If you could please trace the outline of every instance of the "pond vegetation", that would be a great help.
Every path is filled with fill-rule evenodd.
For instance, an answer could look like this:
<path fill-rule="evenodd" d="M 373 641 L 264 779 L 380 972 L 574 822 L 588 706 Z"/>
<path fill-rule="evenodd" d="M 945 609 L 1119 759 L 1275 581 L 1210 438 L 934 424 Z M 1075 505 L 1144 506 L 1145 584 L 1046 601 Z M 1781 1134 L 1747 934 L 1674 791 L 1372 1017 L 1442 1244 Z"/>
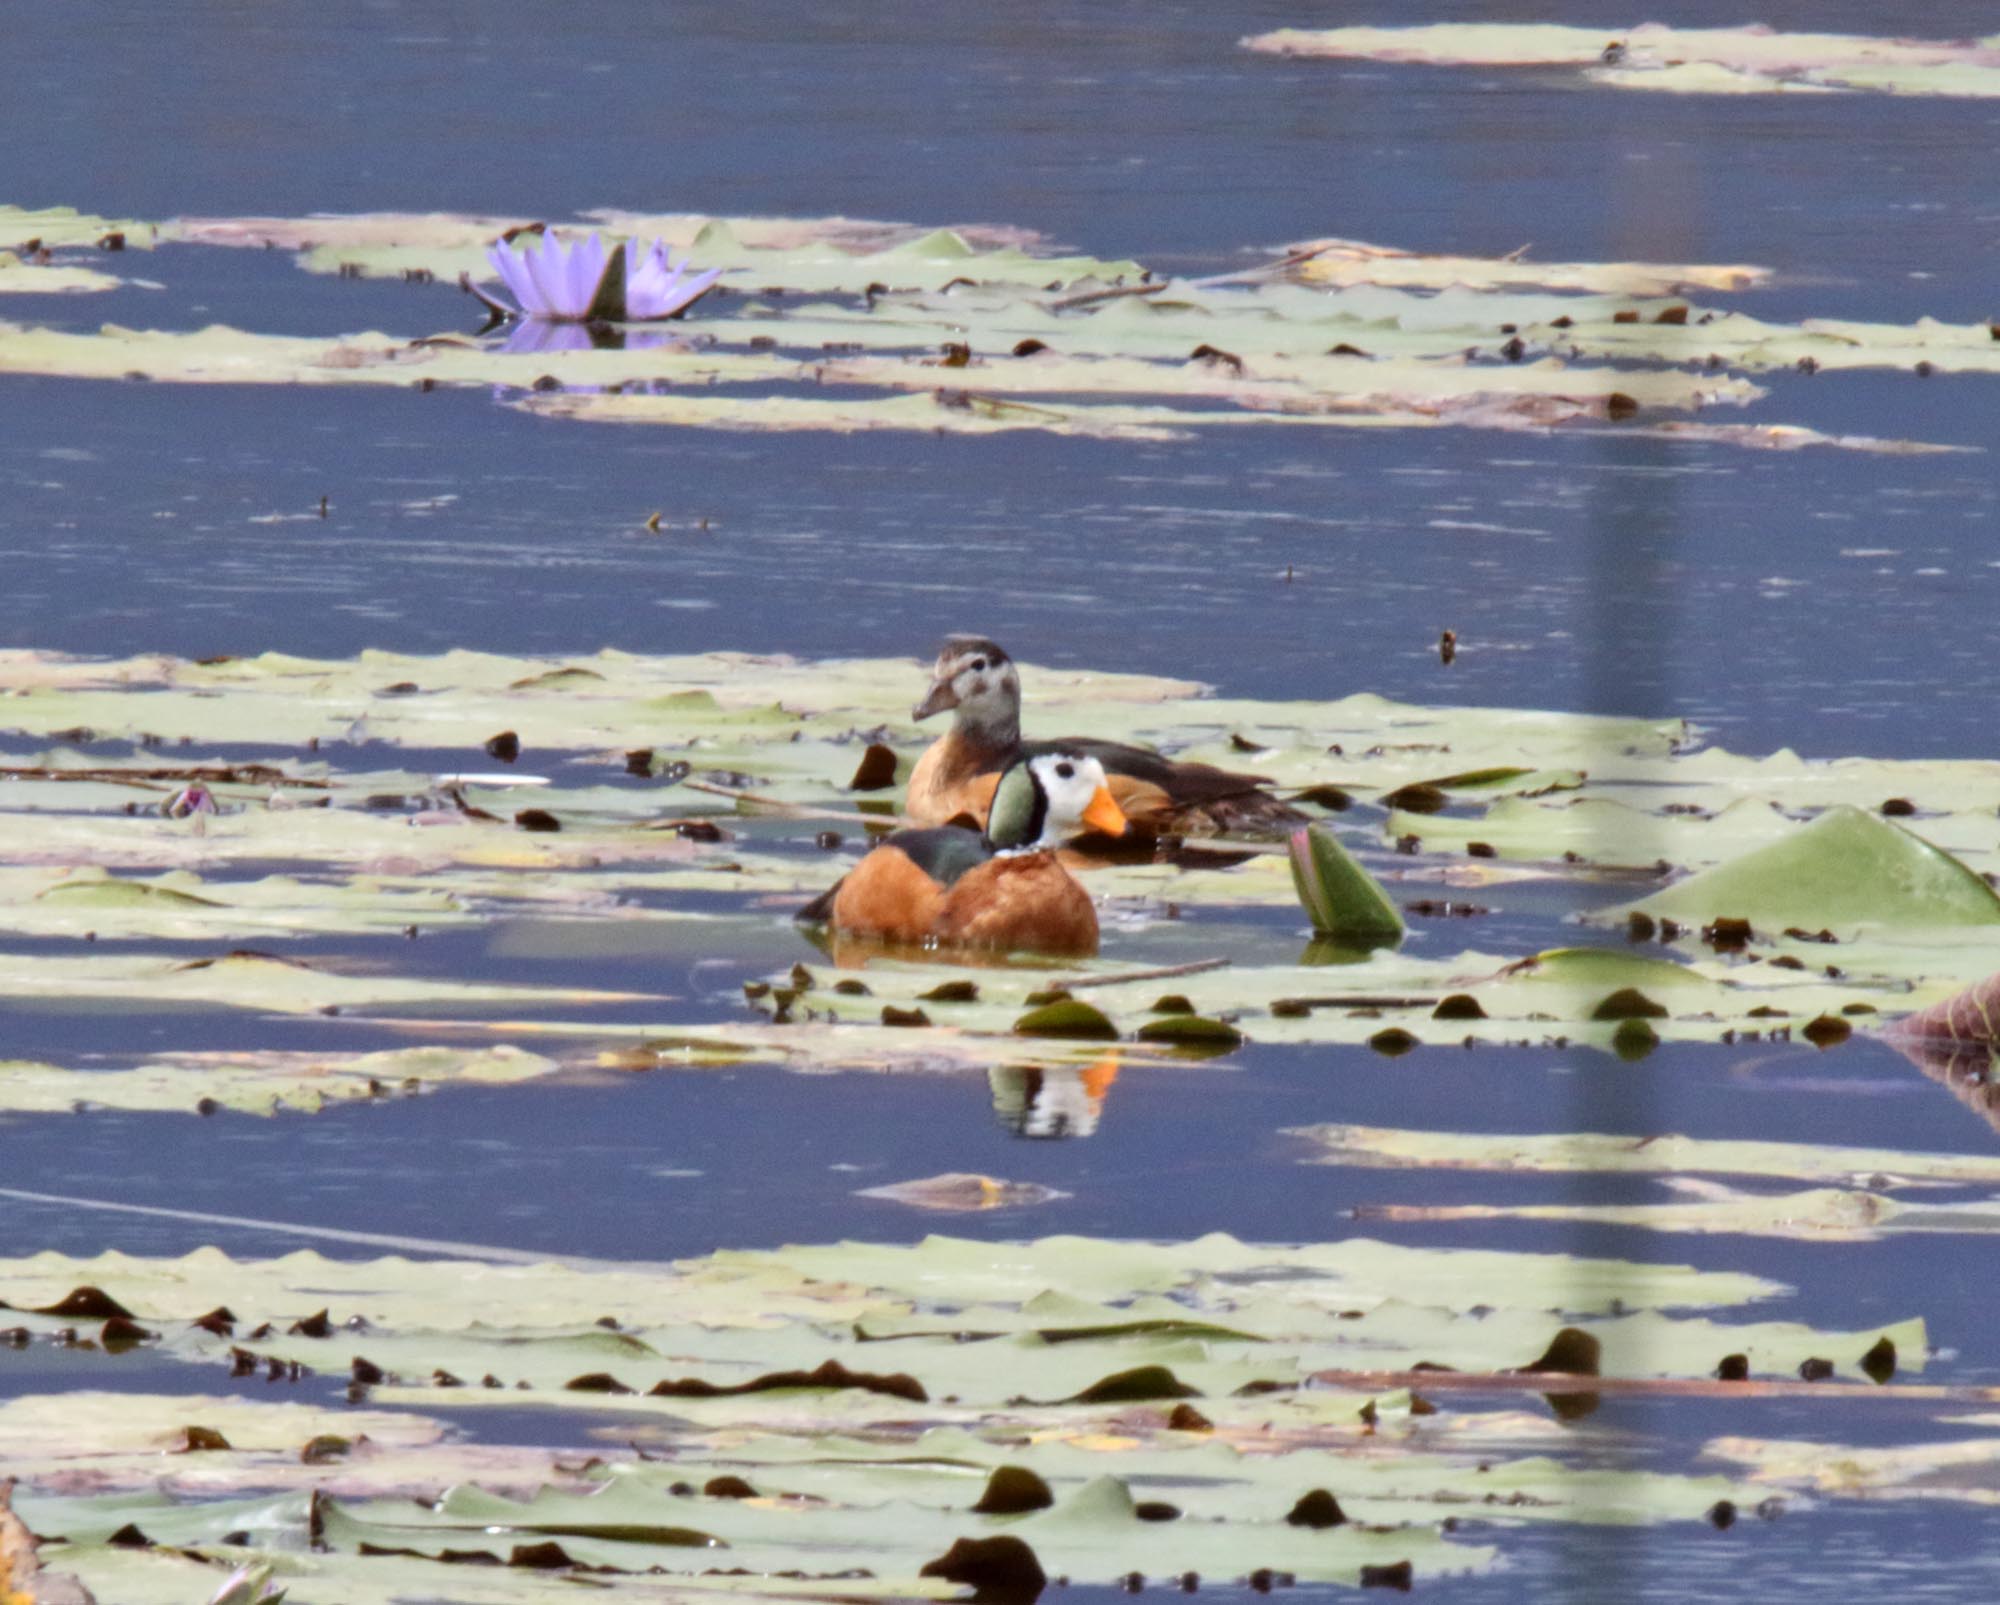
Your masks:
<path fill-rule="evenodd" d="M 1655 696 L 1384 695 L 1388 672 L 1275 676 L 1250 661 L 1270 604 L 1231 599 L 1232 559 L 1099 552 L 1092 629 L 1021 650 L 1016 728 L 974 772 L 977 853 L 1041 844 L 1021 814 L 1097 829 L 1048 871 L 1092 905 L 1093 936 L 1034 956 L 795 923 L 934 799 L 918 774 L 967 652 L 1006 662 L 983 636 L 927 667 L 951 526 L 920 531 L 882 582 L 911 633 L 894 638 L 719 543 L 736 605 L 658 639 L 615 575 L 582 582 L 608 623 L 553 648 L 455 619 L 449 586 L 372 646 L 265 619 L 196 654 L 145 612 L 88 644 L 58 608 L 0 652 L 0 1127 L 14 1159 L 0 1178 L 0 1601 L 525 1601 L 584 1586 L 614 1598 L 1035 1598 L 1046 1590 L 1406 1589 L 1467 1599 L 1614 1576 L 1643 1552 L 1676 1589 L 1720 1543 L 1822 1569 L 1823 1536 L 1892 1513 L 1884 1540 L 1991 1505 L 2000 1387 L 1973 1253 L 2000 1224 L 1992 1071 L 2000 962 L 2000 772 L 1989 757 L 1824 755 L 1821 734 L 1754 751 Z M 1271 438 L 1362 475 L 1434 472 L 1398 441 L 1441 431 L 1667 473 L 1808 448 L 1840 475 L 1935 472 L 1975 505 L 1980 443 L 1933 407 L 1812 403 L 1802 382 L 1985 384 L 2000 364 L 1994 324 L 1928 283 L 1874 308 L 1756 261 L 1624 260 L 1233 234 L 1199 264 L 1103 237 L 1078 250 L 1022 225 L 604 209 L 548 217 L 420 210 L 320 215 L 109 216 L 46 203 L 0 206 L 0 384 L 119 411 L 139 397 L 302 396 L 304 406 L 456 407 L 445 434 L 521 428 L 607 463 L 622 437 L 777 439 L 779 466 L 965 439 L 991 489 L 1070 450 L 1092 481 L 1241 461 Z M 1527 71 L 1598 90 L 1976 103 L 2000 76 L 1996 46 L 1753 30 L 1452 25 L 1264 32 L 1226 41 L 1232 73 Z M 1440 625 L 1488 579 L 1395 619 L 1444 673 L 1485 648 Z M 695 543 L 717 533 L 691 494 L 630 510 L 623 539 Z M 273 573 L 331 527 L 327 493 L 259 519 Z M 1203 672 L 1137 604 L 1178 588 L 1231 673 Z M 364 289 L 379 331 L 305 332 L 287 296 Z M 526 498 L 558 552 L 600 540 L 545 483 Z M 902 860 L 943 880 L 970 848 L 903 838 Z M 1023 736 L 1072 744 L 1046 768 L 996 779 Z M 1454 504 L 1450 526 L 1521 516 L 1502 490 Z M 1222 775 L 1237 807 L 1187 803 L 1172 779 Z M 1332 642 L 1380 627 L 1365 604 L 1316 626 Z M 772 618 L 825 647 L 771 651 Z"/>

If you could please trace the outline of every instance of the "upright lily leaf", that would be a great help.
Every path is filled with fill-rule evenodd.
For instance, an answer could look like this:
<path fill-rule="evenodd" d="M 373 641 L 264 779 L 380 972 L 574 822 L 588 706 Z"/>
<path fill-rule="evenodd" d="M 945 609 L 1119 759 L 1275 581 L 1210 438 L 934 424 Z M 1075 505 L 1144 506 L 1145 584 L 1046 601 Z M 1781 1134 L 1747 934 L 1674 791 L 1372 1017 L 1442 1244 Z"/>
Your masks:
<path fill-rule="evenodd" d="M 1323 824 L 1312 824 L 1292 833 L 1288 850 L 1295 887 L 1317 933 L 1328 936 L 1393 942 L 1401 939 L 1405 929 L 1400 913 L 1381 887 Z"/>

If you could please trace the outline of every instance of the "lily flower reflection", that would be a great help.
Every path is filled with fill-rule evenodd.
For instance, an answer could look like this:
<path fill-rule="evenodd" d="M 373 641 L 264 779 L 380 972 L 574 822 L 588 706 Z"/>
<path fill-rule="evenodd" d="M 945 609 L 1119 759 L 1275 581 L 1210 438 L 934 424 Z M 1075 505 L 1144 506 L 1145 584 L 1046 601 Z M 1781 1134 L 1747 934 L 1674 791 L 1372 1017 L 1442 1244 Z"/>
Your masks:
<path fill-rule="evenodd" d="M 519 250 L 505 240 L 488 248 L 487 258 L 519 306 L 510 305 L 474 287 L 468 277 L 461 282 L 499 317 L 578 323 L 655 321 L 676 317 L 714 285 L 722 270 L 690 274 L 687 263 L 674 264 L 663 241 L 620 243 L 607 250 L 601 237 L 595 233 L 567 248 L 556 236 L 544 233 L 535 245 Z"/>
<path fill-rule="evenodd" d="M 547 354 L 587 350 L 640 350 L 645 349 L 698 350 L 696 343 L 675 334 L 625 329 L 598 324 L 523 319 L 510 325 L 499 348 L 510 354 Z"/>

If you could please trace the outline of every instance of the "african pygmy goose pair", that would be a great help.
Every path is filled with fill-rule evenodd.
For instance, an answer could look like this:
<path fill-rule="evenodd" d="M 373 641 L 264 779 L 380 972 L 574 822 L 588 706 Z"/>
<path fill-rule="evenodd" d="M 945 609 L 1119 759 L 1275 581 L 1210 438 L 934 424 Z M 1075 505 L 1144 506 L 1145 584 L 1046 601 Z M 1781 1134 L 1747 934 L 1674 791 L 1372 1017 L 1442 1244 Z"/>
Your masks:
<path fill-rule="evenodd" d="M 908 943 L 1088 955 L 1098 947 L 1098 925 L 1091 899 L 1057 858 L 1056 847 L 1087 830 L 1106 837 L 1268 832 L 1297 824 L 1303 816 L 1262 789 L 1264 780 L 1197 763 L 1177 763 L 1141 747 L 1085 738 L 1021 741 L 1019 673 L 1002 648 L 984 637 L 952 636 L 938 656 L 930 691 L 912 712 L 918 721 L 952 709 L 953 727 L 926 751 L 911 778 L 906 810 L 921 828 L 898 831 L 879 842 L 842 881 L 799 913 L 801 922 L 826 924 L 844 934 Z"/>

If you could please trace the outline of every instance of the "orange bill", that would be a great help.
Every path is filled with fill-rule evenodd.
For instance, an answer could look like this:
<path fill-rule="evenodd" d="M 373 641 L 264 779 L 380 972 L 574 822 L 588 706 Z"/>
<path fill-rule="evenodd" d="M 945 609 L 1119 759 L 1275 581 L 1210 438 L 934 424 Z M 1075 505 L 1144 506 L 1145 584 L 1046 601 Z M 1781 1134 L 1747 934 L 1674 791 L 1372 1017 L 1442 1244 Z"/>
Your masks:
<path fill-rule="evenodd" d="M 1100 785 L 1080 817 L 1094 831 L 1110 836 L 1122 836 L 1127 828 L 1127 818 L 1106 787 Z"/>

